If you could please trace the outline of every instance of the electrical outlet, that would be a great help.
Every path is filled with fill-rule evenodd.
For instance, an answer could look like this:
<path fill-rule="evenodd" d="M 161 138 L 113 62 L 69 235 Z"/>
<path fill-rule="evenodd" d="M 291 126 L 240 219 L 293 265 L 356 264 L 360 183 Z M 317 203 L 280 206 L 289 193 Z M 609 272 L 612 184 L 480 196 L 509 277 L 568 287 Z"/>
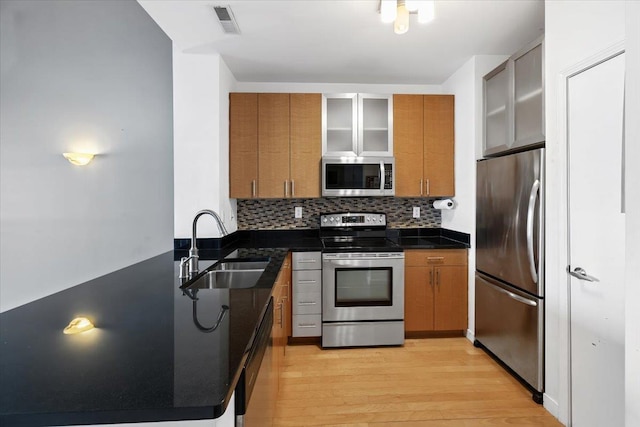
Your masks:
<path fill-rule="evenodd" d="M 420 218 L 420 207 L 413 207 L 413 218 Z"/>
<path fill-rule="evenodd" d="M 297 220 L 298 219 L 302 218 L 303 214 L 303 208 L 299 206 L 295 206 L 297 207 L 294 207 L 294 216 Z"/>

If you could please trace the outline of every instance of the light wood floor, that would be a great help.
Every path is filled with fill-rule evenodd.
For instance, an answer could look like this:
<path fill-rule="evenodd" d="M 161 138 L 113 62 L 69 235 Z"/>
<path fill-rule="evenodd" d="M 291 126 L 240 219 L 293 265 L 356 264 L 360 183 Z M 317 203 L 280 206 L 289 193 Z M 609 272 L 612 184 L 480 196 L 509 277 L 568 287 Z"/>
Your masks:
<path fill-rule="evenodd" d="M 532 401 L 531 394 L 482 351 L 476 348 L 465 338 L 406 339 L 404 347 L 341 349 L 323 350 L 315 345 L 291 345 L 286 348 L 285 366 L 282 374 L 274 426 L 395 426 L 404 427 L 427 426 L 465 427 L 474 426 L 562 426 L 559 422 L 542 407 Z"/>

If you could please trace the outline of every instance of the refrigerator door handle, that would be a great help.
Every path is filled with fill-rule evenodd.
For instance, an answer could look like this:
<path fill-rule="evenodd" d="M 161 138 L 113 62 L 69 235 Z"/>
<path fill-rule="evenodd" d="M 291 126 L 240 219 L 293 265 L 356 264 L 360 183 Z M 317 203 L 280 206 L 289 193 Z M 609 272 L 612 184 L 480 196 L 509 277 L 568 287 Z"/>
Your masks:
<path fill-rule="evenodd" d="M 519 302 L 533 307 L 537 307 L 538 303 L 509 291 L 501 287 L 494 285 L 490 282 L 483 278 L 476 276 L 481 280 L 487 283 L 492 286 L 492 288 L 498 291 L 507 295 L 511 298 Z"/>
<path fill-rule="evenodd" d="M 533 282 L 538 284 L 538 276 L 534 256 L 534 250 L 533 246 L 534 242 L 534 238 L 533 234 L 534 230 L 534 223 L 535 205 L 538 195 L 540 187 L 540 181 L 536 179 L 532 186 L 530 194 L 527 215 L 526 229 L 527 249 L 527 254 L 529 262 L 530 272 Z"/>

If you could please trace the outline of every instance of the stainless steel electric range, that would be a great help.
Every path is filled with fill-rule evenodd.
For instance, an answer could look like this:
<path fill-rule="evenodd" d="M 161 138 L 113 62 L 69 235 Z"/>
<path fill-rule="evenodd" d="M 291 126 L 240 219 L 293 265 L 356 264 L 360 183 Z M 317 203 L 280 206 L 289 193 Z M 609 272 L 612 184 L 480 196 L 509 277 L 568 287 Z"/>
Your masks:
<path fill-rule="evenodd" d="M 386 237 L 387 219 L 384 213 L 361 212 L 357 213 L 346 212 L 320 215 L 320 236 L 323 244 L 322 265 L 322 347 L 376 346 L 381 345 L 402 345 L 404 341 L 404 254 L 401 248 Z"/>

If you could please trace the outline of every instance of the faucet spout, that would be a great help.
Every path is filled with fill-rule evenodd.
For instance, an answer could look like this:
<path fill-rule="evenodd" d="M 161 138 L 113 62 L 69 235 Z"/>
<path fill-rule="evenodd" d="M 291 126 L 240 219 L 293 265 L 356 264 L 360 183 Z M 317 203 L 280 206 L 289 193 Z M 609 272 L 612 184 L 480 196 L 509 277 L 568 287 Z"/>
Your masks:
<path fill-rule="evenodd" d="M 199 259 L 197 246 L 196 242 L 197 238 L 197 223 L 199 218 L 204 215 L 211 215 L 215 220 L 222 236 L 228 235 L 228 232 L 219 215 L 215 211 L 208 209 L 204 209 L 196 213 L 192 225 L 192 231 L 191 246 L 189 250 L 189 256 L 187 260 L 188 262 L 188 275 L 193 276 L 198 273 L 198 259 Z"/>

